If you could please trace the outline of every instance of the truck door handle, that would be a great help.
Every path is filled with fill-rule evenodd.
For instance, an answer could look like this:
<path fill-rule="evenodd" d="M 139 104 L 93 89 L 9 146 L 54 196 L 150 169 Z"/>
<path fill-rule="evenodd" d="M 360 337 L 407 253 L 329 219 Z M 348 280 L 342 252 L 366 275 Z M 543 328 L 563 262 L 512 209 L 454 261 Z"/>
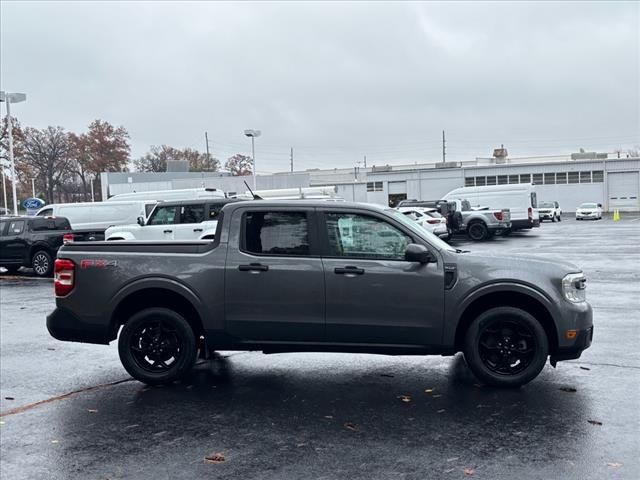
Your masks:
<path fill-rule="evenodd" d="M 201 232 L 204 230 L 201 228 L 194 228 L 193 231 L 196 232 Z"/>
<path fill-rule="evenodd" d="M 343 274 L 362 275 L 366 272 L 365 271 L 364 269 L 352 266 L 348 266 L 344 267 L 337 267 L 334 269 L 334 273 L 337 274 Z"/>
<path fill-rule="evenodd" d="M 263 265 L 259 263 L 252 263 L 248 265 L 239 265 L 238 268 L 239 271 L 254 271 L 258 272 L 263 271 L 268 271 L 269 269 L 268 265 Z"/>
<path fill-rule="evenodd" d="M 163 233 L 172 233 L 173 231 L 169 229 L 165 230 L 164 229 Z"/>

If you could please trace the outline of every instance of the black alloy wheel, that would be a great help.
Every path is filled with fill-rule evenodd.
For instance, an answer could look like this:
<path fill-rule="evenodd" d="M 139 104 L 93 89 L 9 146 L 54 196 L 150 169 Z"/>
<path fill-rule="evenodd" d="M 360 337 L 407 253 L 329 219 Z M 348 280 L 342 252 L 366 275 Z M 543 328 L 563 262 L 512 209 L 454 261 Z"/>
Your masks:
<path fill-rule="evenodd" d="M 35 274 L 40 277 L 46 277 L 50 275 L 53 270 L 53 261 L 51 256 L 46 250 L 40 250 L 35 252 L 32 258 L 32 267 Z"/>
<path fill-rule="evenodd" d="M 485 240 L 488 236 L 489 232 L 487 226 L 481 221 L 477 221 L 470 224 L 468 228 L 468 235 L 472 240 L 476 241 L 480 241 Z"/>

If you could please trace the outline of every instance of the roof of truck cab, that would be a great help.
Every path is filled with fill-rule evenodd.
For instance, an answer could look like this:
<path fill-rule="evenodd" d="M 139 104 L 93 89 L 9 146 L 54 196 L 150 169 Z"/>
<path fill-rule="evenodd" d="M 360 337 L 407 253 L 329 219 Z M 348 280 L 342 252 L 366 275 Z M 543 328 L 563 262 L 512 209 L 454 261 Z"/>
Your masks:
<path fill-rule="evenodd" d="M 224 204 L 237 202 L 240 201 L 236 199 L 224 198 L 196 198 L 192 199 L 186 200 L 181 200 L 159 201 L 157 206 L 178 206 L 198 204 Z"/>
<path fill-rule="evenodd" d="M 301 200 L 244 200 L 236 202 L 232 205 L 225 207 L 225 210 L 240 208 L 253 207 L 267 208 L 272 207 L 285 207 L 298 208 L 303 207 L 307 208 L 344 209 L 350 210 L 357 209 L 363 210 L 382 211 L 391 210 L 391 208 L 381 205 L 371 203 L 351 202 L 337 202 L 322 200 Z"/>

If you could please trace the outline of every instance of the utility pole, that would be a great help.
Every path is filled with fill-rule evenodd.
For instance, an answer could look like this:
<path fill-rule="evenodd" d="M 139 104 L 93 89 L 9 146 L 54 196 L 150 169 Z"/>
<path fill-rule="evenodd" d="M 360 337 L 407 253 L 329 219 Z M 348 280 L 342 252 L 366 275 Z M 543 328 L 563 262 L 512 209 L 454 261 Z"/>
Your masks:
<path fill-rule="evenodd" d="M 290 152 L 290 171 L 293 172 L 294 170 L 294 162 L 293 151 L 293 147 L 291 147 Z"/>
<path fill-rule="evenodd" d="M 2 170 L 2 180 L 3 186 L 4 206 L 6 212 L 4 212 L 8 214 L 9 210 L 7 202 L 6 180 L 6 176 L 4 166 L 0 166 Z"/>
<path fill-rule="evenodd" d="M 442 133 L 442 162 L 445 163 L 446 155 L 446 147 L 445 134 L 445 130 L 443 130 Z"/>
<path fill-rule="evenodd" d="M 210 161 L 210 155 L 209 146 L 208 133 L 209 132 L 205 131 L 205 142 L 206 150 L 207 160 Z"/>
<path fill-rule="evenodd" d="M 35 179 L 33 178 L 31 178 L 32 190 L 32 198 L 35 198 Z"/>
<path fill-rule="evenodd" d="M 365 154 L 364 156 L 364 167 L 366 170 L 367 166 L 367 158 Z"/>

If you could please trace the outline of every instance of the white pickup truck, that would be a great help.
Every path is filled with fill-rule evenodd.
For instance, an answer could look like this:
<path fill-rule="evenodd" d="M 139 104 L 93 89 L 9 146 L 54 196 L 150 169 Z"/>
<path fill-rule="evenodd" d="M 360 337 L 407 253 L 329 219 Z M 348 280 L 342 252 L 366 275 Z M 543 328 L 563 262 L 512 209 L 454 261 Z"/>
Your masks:
<path fill-rule="evenodd" d="M 138 224 L 121 225 L 108 228 L 105 232 L 105 240 L 150 241 L 169 240 L 210 240 L 214 239 L 220 211 L 225 204 L 235 201 L 231 199 L 201 199 L 197 200 L 170 201 L 160 203 L 153 209 L 146 223 L 142 217 L 138 217 Z"/>

